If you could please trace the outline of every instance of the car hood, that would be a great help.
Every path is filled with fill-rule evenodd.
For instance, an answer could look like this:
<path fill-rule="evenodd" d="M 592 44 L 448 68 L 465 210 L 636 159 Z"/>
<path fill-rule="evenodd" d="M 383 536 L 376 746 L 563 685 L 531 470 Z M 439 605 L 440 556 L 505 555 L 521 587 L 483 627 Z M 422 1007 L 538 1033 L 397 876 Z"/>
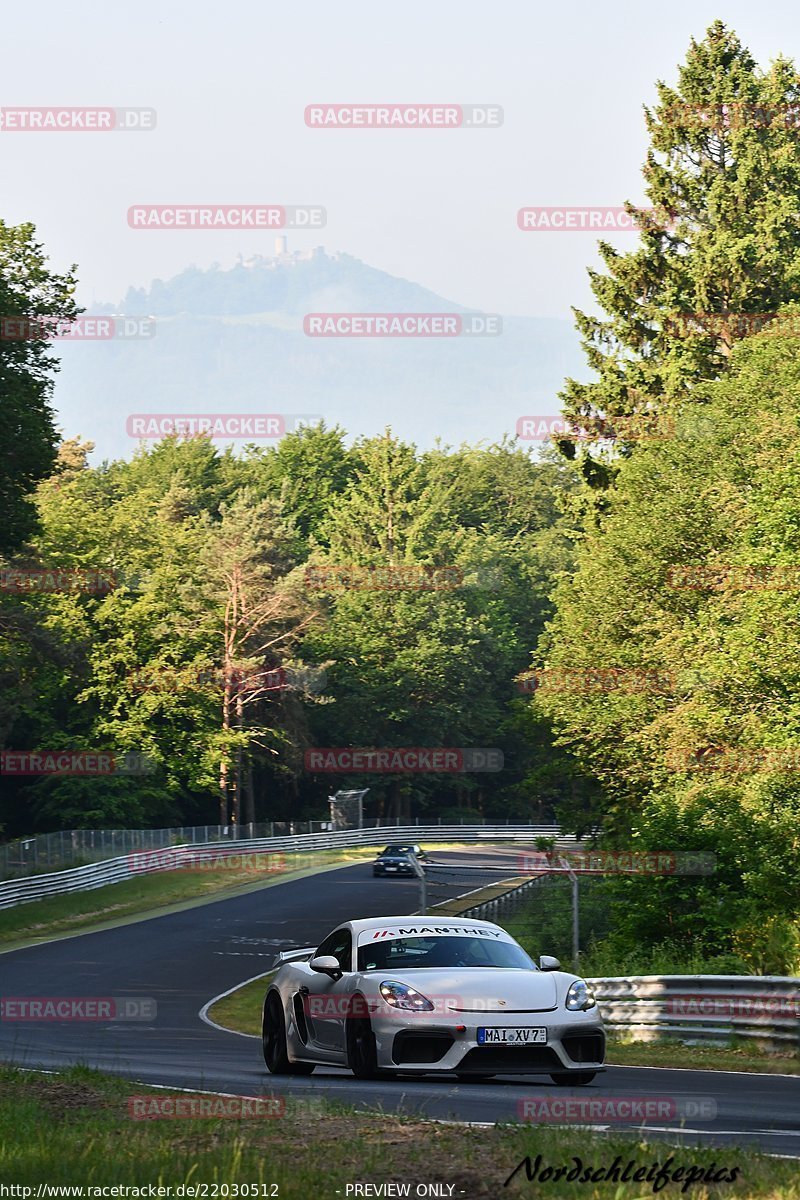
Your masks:
<path fill-rule="evenodd" d="M 489 968 L 421 968 L 416 970 L 394 971 L 389 968 L 385 971 L 368 972 L 377 994 L 381 981 L 400 982 L 414 988 L 433 1003 L 435 1012 L 487 1012 L 498 1013 L 552 1011 L 557 1007 L 557 985 L 552 973 L 511 969 Z"/>

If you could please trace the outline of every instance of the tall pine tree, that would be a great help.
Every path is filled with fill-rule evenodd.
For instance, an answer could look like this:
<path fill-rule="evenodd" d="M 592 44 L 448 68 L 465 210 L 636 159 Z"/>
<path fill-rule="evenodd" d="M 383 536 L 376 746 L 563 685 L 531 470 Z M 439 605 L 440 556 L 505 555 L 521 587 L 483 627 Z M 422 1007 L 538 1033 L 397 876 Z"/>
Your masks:
<path fill-rule="evenodd" d="M 800 80 L 793 65 L 781 57 L 764 74 L 733 32 L 717 21 L 701 43 L 693 42 L 674 89 L 659 81 L 657 105 L 645 113 L 651 144 L 643 172 L 653 213 L 626 206 L 641 228 L 641 245 L 630 253 L 621 253 L 604 241 L 599 246 L 606 272 L 590 270 L 591 288 L 605 316 L 595 317 L 574 309 L 587 360 L 598 377 L 588 384 L 569 379 L 561 396 L 566 417 L 596 437 L 610 437 L 623 447 L 631 420 L 645 424 L 656 416 L 671 415 L 696 382 L 716 378 L 725 368 L 734 341 L 761 328 L 763 321 L 742 321 L 736 314 L 767 314 L 800 297 L 800 146 Z M 607 461 L 591 451 L 583 456 L 583 473 L 590 483 L 607 484 L 610 472 Z M 575 457 L 575 443 L 565 438 L 560 447 L 568 457 Z"/>

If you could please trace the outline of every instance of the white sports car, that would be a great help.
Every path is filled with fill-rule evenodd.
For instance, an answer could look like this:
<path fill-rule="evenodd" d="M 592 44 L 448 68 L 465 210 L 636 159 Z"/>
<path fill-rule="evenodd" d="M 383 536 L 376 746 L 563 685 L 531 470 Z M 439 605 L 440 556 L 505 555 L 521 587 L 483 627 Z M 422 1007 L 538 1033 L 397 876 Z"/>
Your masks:
<path fill-rule="evenodd" d="M 491 922 L 452 917 L 397 916 L 345 922 L 318 946 L 284 953 L 264 1000 L 262 1032 L 265 1063 L 272 1074 L 309 1074 L 316 1064 L 350 1068 L 357 1078 L 368 1079 L 400 1072 L 411 1074 L 453 1072 L 465 1078 L 486 1078 L 498 1074 L 549 1074 L 558 1085 L 587 1085 L 603 1067 L 606 1038 L 595 1000 L 585 981 L 561 969 L 557 958 L 540 957 L 538 967 L 508 933 Z"/>

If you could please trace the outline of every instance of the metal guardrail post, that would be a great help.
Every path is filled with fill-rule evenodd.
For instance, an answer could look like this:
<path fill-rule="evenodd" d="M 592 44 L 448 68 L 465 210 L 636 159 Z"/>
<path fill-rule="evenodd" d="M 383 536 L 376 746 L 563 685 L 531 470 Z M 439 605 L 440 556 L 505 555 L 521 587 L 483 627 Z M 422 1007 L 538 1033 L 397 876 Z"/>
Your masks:
<path fill-rule="evenodd" d="M 562 855 L 560 861 L 568 876 L 571 885 L 572 917 L 572 949 L 573 969 L 575 973 L 579 974 L 580 960 L 579 902 L 579 882 L 577 874 L 569 867 L 569 863 Z"/>
<path fill-rule="evenodd" d="M 414 853 L 410 851 L 405 855 L 414 872 L 418 876 L 420 884 L 420 915 L 427 915 L 427 880 L 424 865 L 419 861 Z"/>

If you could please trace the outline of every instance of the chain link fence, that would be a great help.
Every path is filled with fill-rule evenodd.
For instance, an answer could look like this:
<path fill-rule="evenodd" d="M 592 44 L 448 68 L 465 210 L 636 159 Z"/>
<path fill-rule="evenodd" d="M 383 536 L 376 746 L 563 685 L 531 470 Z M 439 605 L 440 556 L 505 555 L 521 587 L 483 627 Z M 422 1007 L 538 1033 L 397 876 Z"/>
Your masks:
<path fill-rule="evenodd" d="M 514 892 L 508 894 L 498 902 L 497 915 L 485 918 L 499 921 L 535 960 L 543 953 L 559 958 L 566 969 L 572 964 L 577 969 L 580 963 L 575 963 L 575 919 L 573 882 L 565 876 L 549 875 L 533 879 Z M 584 952 L 595 942 L 607 935 L 610 930 L 610 915 L 605 880 L 597 877 L 579 877 L 575 885 L 577 892 L 577 949 Z"/>

